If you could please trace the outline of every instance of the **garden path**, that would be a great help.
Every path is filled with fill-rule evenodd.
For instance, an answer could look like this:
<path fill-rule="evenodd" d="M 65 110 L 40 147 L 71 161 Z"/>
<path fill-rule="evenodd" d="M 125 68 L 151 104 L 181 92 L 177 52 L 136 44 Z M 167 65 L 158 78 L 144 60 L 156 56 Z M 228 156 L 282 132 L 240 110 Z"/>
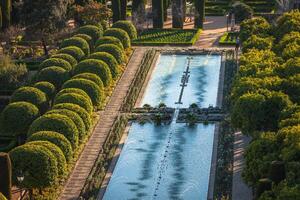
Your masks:
<path fill-rule="evenodd" d="M 129 89 L 130 85 L 134 78 L 139 66 L 141 62 L 146 49 L 142 48 L 136 48 L 123 74 L 115 88 L 111 97 L 107 105 L 103 111 L 100 111 L 100 118 L 99 122 L 96 126 L 90 138 L 86 144 L 67 182 L 64 187 L 63 191 L 60 196 L 60 200 L 73 200 L 78 199 L 82 189 L 84 186 L 86 179 L 89 175 L 96 160 L 102 148 L 102 146 L 107 136 L 114 121 L 120 112 L 121 105 Z"/>

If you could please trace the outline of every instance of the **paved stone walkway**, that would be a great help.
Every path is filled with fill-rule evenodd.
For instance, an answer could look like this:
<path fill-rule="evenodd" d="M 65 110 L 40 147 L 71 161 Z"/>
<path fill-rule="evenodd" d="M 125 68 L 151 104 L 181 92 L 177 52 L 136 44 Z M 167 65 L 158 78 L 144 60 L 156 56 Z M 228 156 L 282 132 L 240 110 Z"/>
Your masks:
<path fill-rule="evenodd" d="M 250 141 L 250 138 L 245 136 L 240 132 L 236 132 L 235 134 L 234 147 L 234 154 L 233 173 L 232 194 L 232 200 L 251 200 L 253 199 L 252 195 L 252 191 L 244 182 L 241 176 L 243 167 L 244 165 L 244 159 L 243 155 L 246 147 Z"/>
<path fill-rule="evenodd" d="M 94 131 L 91 136 L 89 140 L 86 144 L 82 153 L 76 164 L 74 169 L 69 178 L 60 197 L 60 200 L 74 200 L 78 198 L 88 176 L 99 154 L 103 144 L 106 138 L 115 119 L 119 114 L 120 107 L 129 89 L 129 87 L 134 78 L 141 61 L 146 50 L 142 48 L 137 48 L 134 52 L 127 66 L 127 67 L 114 90 L 112 95 L 104 111 L 100 111 L 100 118 L 99 122 L 96 126 Z"/>

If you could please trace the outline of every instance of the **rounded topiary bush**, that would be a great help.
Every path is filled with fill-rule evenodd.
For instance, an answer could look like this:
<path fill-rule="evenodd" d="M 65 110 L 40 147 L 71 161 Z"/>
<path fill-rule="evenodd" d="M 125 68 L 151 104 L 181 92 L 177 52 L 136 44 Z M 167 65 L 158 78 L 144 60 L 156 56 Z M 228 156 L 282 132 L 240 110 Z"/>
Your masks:
<path fill-rule="evenodd" d="M 68 94 L 63 94 L 55 98 L 54 104 L 67 103 L 71 103 L 76 104 L 80 106 L 86 110 L 89 114 L 91 114 L 93 110 L 93 106 L 91 100 L 79 94 L 73 93 L 66 93 Z"/>
<path fill-rule="evenodd" d="M 34 141 L 24 144 L 27 145 L 42 146 L 46 148 L 52 153 L 56 160 L 58 172 L 58 176 L 64 176 L 62 175 L 66 174 L 66 168 L 67 164 L 66 163 L 66 159 L 62 151 L 59 147 L 52 143 L 47 141 Z"/>
<path fill-rule="evenodd" d="M 78 29 L 77 33 L 80 34 L 85 34 L 90 36 L 91 37 L 92 37 L 94 43 L 96 42 L 98 38 L 103 36 L 103 28 L 100 26 L 96 27 L 98 26 L 90 25 L 85 25 L 87 26 L 83 26 Z"/>
<path fill-rule="evenodd" d="M 124 50 L 123 45 L 119 39 L 115 37 L 109 36 L 105 36 L 100 38 L 96 41 L 95 46 L 96 47 L 97 47 L 103 44 L 113 44 L 117 46 L 121 49 L 123 50 L 123 48 Z"/>
<path fill-rule="evenodd" d="M 131 21 L 121 20 L 114 23 L 112 27 L 114 28 L 118 28 L 123 30 L 126 31 L 130 38 L 132 40 L 137 38 L 137 31 L 135 27 Z"/>
<path fill-rule="evenodd" d="M 36 88 L 32 87 L 29 87 L 25 86 L 27 87 L 22 87 L 16 90 L 12 95 L 10 100 L 11 104 L 13 102 L 18 102 L 23 101 L 31 103 L 39 108 L 40 112 L 43 113 L 47 109 L 49 105 L 47 99 L 46 94 L 40 90 Z"/>
<path fill-rule="evenodd" d="M 110 36 L 118 38 L 121 42 L 124 48 L 125 49 L 130 47 L 131 45 L 130 38 L 127 33 L 127 32 L 119 28 L 111 28 L 107 30 L 106 30 L 104 34 L 104 36 Z"/>
<path fill-rule="evenodd" d="M 67 39 L 66 39 L 61 43 L 60 48 L 62 48 L 71 46 L 75 46 L 80 48 L 85 54 L 87 57 L 90 53 L 90 50 L 89 45 L 87 41 L 79 37 L 72 37 Z"/>
<path fill-rule="evenodd" d="M 33 134 L 40 131 L 54 131 L 62 134 L 69 140 L 72 145 L 73 149 L 77 149 L 76 148 L 78 144 L 78 131 L 76 126 L 72 120 L 64 115 L 58 114 L 53 114 L 45 114 L 42 116 L 36 119 L 32 124 L 29 129 L 28 134 L 29 137 Z"/>
<path fill-rule="evenodd" d="M 99 60 L 93 59 L 87 59 L 81 62 L 74 68 L 73 73 L 75 75 L 87 72 L 90 73 L 92 73 L 98 75 L 101 79 L 104 85 L 105 86 L 109 86 L 112 80 L 112 76 L 109 68 L 105 62 Z"/>
<path fill-rule="evenodd" d="M 71 64 L 63 59 L 59 58 L 50 58 L 44 61 L 40 64 L 39 70 L 41 70 L 48 67 L 55 66 L 60 67 L 68 71 L 70 71 L 72 68 Z"/>
<path fill-rule="evenodd" d="M 23 134 L 27 132 L 29 127 L 34 120 L 39 117 L 39 109 L 34 105 L 30 103 L 26 102 L 14 102 L 16 103 L 11 103 L 5 107 L 1 114 L 0 122 L 1 126 L 3 132 L 13 135 L 16 135 Z"/>
<path fill-rule="evenodd" d="M 12 164 L 12 171 L 13 183 L 17 185 L 19 184 L 17 178 L 21 170 L 24 175 L 24 181 L 22 182 L 22 186 L 28 188 L 42 188 L 51 186 L 55 184 L 58 175 L 57 162 L 55 158 L 51 152 L 45 147 L 37 145 L 22 145 L 15 148 L 9 152 Z"/>
<path fill-rule="evenodd" d="M 90 50 L 93 50 L 93 46 L 94 46 L 92 37 L 86 34 L 77 34 L 73 36 L 75 37 L 79 37 L 83 39 L 89 44 Z"/>
<path fill-rule="evenodd" d="M 49 67 L 45 68 L 38 72 L 36 79 L 39 81 L 46 81 L 52 83 L 55 87 L 58 90 L 61 86 L 69 77 L 69 76 L 68 72 L 64 69 L 60 67 L 52 66 L 54 67 Z"/>
<path fill-rule="evenodd" d="M 109 53 L 105 52 L 97 52 L 92 54 L 88 57 L 91 59 L 95 59 L 104 61 L 109 67 L 113 78 L 114 78 L 120 73 L 120 69 L 117 61 L 114 56 Z"/>
<path fill-rule="evenodd" d="M 72 67 L 76 65 L 77 64 L 77 60 L 72 56 L 68 54 L 61 53 L 59 54 L 55 54 L 52 56 L 50 57 L 53 58 L 59 58 L 64 60 L 68 62 L 69 62 L 69 63 Z"/>
<path fill-rule="evenodd" d="M 67 138 L 63 135 L 59 133 L 52 131 L 41 131 L 33 134 L 27 139 L 27 142 L 34 141 L 47 141 L 52 143 L 59 147 L 63 153 L 67 161 L 70 161 L 73 155 L 73 152 L 71 144 Z"/>
<path fill-rule="evenodd" d="M 66 88 L 64 89 L 63 89 L 59 92 L 57 93 L 56 97 L 60 97 L 58 96 L 69 93 L 75 93 L 83 96 L 88 99 L 90 99 L 89 95 L 83 90 L 78 88 Z"/>
<path fill-rule="evenodd" d="M 66 47 L 61 49 L 56 53 L 61 54 L 68 54 L 75 58 L 77 61 L 78 63 L 83 57 L 84 59 L 85 54 L 84 53 L 79 47 L 73 46 L 68 46 L 70 47 Z"/>
<path fill-rule="evenodd" d="M 125 56 L 123 51 L 117 46 L 112 44 L 105 44 L 98 46 L 95 51 L 96 52 L 105 52 L 110 54 L 113 55 L 116 60 L 117 60 L 118 64 L 122 64 L 120 63 L 124 62 L 124 56 Z"/>
<path fill-rule="evenodd" d="M 34 87 L 40 90 L 46 94 L 48 98 L 48 99 L 52 99 L 54 96 L 56 92 L 55 86 L 51 83 L 46 81 L 40 81 L 42 82 L 38 82 L 34 84 Z"/>
<path fill-rule="evenodd" d="M 99 77 L 99 76 L 96 75 L 91 73 L 80 73 L 82 74 L 78 74 L 71 78 L 74 79 L 86 79 L 92 81 L 98 86 L 101 88 L 99 89 L 103 89 L 104 85 L 103 87 L 103 83 L 102 81 Z"/>
<path fill-rule="evenodd" d="M 48 110 L 47 114 L 53 114 L 51 113 L 64 115 L 66 116 L 72 120 L 76 126 L 78 131 L 79 136 L 79 140 L 80 140 L 85 137 L 84 136 L 86 133 L 86 128 L 83 121 L 79 115 L 76 112 L 65 109 L 53 109 L 49 111 Z"/>
<path fill-rule="evenodd" d="M 85 109 L 80 106 L 76 104 L 70 103 L 60 103 L 62 104 L 57 104 L 52 107 L 54 109 L 67 109 L 76 112 L 82 119 L 88 131 L 90 129 L 91 125 L 91 119 L 89 114 Z"/>

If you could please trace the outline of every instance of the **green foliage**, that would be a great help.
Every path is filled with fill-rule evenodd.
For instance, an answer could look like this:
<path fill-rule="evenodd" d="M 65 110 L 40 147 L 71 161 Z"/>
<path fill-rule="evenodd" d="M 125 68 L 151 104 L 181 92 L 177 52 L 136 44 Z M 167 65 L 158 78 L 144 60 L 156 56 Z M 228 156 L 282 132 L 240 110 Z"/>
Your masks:
<path fill-rule="evenodd" d="M 35 133 L 41 131 L 52 131 L 57 132 L 64 135 L 70 142 L 72 145 L 73 149 L 77 149 L 76 148 L 78 144 L 78 131 L 76 126 L 72 120 L 64 115 L 51 113 L 53 114 L 45 114 L 42 116 L 36 119 L 31 125 L 28 132 L 28 136 L 30 136 Z"/>
<path fill-rule="evenodd" d="M 61 54 L 68 54 L 75 58 L 77 61 L 78 62 L 83 59 L 85 54 L 84 53 L 81 49 L 75 46 L 68 46 L 70 47 L 66 47 L 61 49 L 56 53 Z"/>
<path fill-rule="evenodd" d="M 284 93 L 288 94 L 291 100 L 295 103 L 300 104 L 300 76 L 298 73 L 297 75 L 288 77 L 287 79 L 283 79 L 281 86 L 282 89 Z"/>
<path fill-rule="evenodd" d="M 11 162 L 9 155 L 6 153 L 4 153 L 0 152 L 0 166 L 1 170 L 0 177 L 1 182 L 0 183 L 0 194 L 2 194 L 3 197 L 2 198 L 5 199 L 12 199 L 12 193 L 11 195 L 12 187 L 11 177 L 12 173 Z M 1 196 L 1 195 L 0 196 L 0 200 L 1 198 Z"/>
<path fill-rule="evenodd" d="M 93 109 L 93 105 L 90 99 L 88 99 L 85 97 L 79 94 L 73 93 L 66 93 L 61 95 L 56 98 L 55 97 L 54 105 L 62 103 L 70 103 L 78 105 L 83 108 L 90 114 L 92 113 Z"/>
<path fill-rule="evenodd" d="M 50 57 L 53 58 L 59 58 L 64 60 L 68 62 L 69 62 L 69 64 L 73 67 L 77 64 L 77 60 L 72 56 L 68 54 L 64 54 L 63 53 L 59 54 L 55 54 L 52 56 Z"/>
<path fill-rule="evenodd" d="M 103 44 L 113 44 L 117 46 L 121 49 L 123 50 L 123 48 L 124 50 L 123 45 L 119 39 L 115 37 L 109 36 L 105 36 L 100 38 L 96 41 L 95 46 L 96 47 L 97 47 Z"/>
<path fill-rule="evenodd" d="M 164 22 L 164 16 L 163 1 L 161 0 L 153 0 L 152 3 L 153 22 L 153 28 L 163 28 Z M 183 20 L 182 18 L 181 20 Z"/>
<path fill-rule="evenodd" d="M 100 78 L 96 75 L 91 73 L 83 73 L 76 75 L 73 77 L 71 78 L 73 79 L 85 79 L 89 80 L 93 82 L 102 90 L 103 90 L 103 83 Z"/>
<path fill-rule="evenodd" d="M 102 81 L 105 87 L 110 85 L 112 80 L 112 76 L 109 68 L 106 63 L 100 60 L 92 59 L 86 59 L 78 64 L 74 69 L 73 74 L 75 75 L 83 73 L 92 73 L 98 75 Z M 101 44 L 100 48 L 102 46 Z M 97 50 L 99 48 L 98 46 Z"/>
<path fill-rule="evenodd" d="M 286 60 L 290 59 L 291 58 L 300 57 L 300 42 L 295 41 L 290 43 L 284 48 L 284 50 L 282 52 L 282 57 Z"/>
<path fill-rule="evenodd" d="M 38 81 L 44 81 L 52 83 L 55 87 L 57 89 L 59 89 L 63 83 L 67 80 L 69 76 L 68 72 L 64 69 L 60 67 L 52 66 L 53 67 L 49 67 L 45 68 L 38 72 L 37 77 L 36 77 Z"/>
<path fill-rule="evenodd" d="M 135 27 L 131 21 L 128 21 L 123 20 L 119 21 L 115 23 L 114 23 L 112 27 L 114 28 L 118 28 L 123 30 L 126 31 L 131 40 L 136 39 L 137 37 L 137 32 Z"/>
<path fill-rule="evenodd" d="M 85 25 L 87 26 L 83 26 L 78 29 L 77 33 L 80 34 L 84 34 L 88 35 L 93 39 L 93 43 L 95 43 L 99 38 L 103 36 L 103 29 L 102 27 L 98 27 L 93 25 Z"/>
<path fill-rule="evenodd" d="M 254 12 L 252 8 L 246 4 L 241 2 L 238 2 L 233 5 L 233 11 L 235 15 L 235 18 L 236 22 L 240 23 L 241 22 L 244 20 L 249 19 L 253 16 Z"/>
<path fill-rule="evenodd" d="M 98 46 L 95 51 L 96 52 L 105 52 L 110 54 L 113 55 L 116 60 L 117 60 L 118 64 L 120 64 L 125 61 L 125 56 L 122 50 L 122 48 L 121 50 L 118 46 L 111 44 L 105 44 Z"/>
<path fill-rule="evenodd" d="M 72 157 L 73 153 L 72 147 L 71 144 L 67 138 L 63 135 L 59 133 L 51 131 L 41 131 L 33 134 L 27 139 L 27 142 L 34 141 L 47 141 L 52 143 L 59 147 L 63 153 L 66 159 L 66 161 L 70 161 Z"/>
<path fill-rule="evenodd" d="M 300 73 L 300 57 L 296 57 L 289 60 L 283 65 L 282 65 L 279 67 L 275 68 L 275 73 L 282 77 L 287 77 L 285 78 L 296 75 Z"/>
<path fill-rule="evenodd" d="M 234 32 L 227 32 L 223 34 L 219 41 L 219 45 L 236 45 L 236 40 L 238 36 L 238 34 Z"/>
<path fill-rule="evenodd" d="M 68 47 L 71 46 L 75 46 L 80 48 L 85 54 L 85 56 L 88 56 L 90 54 L 90 50 L 89 43 L 85 40 L 80 37 L 77 37 L 73 36 L 73 37 L 66 39 L 61 43 L 60 48 Z"/>
<path fill-rule="evenodd" d="M 7 200 L 7 199 L 0 191 L 0 200 Z M 0 8 L 1 10 L 1 6 Z M 0 28 L 1 28 L 1 27 L 0 26 Z"/>
<path fill-rule="evenodd" d="M 104 36 L 109 36 L 114 37 L 120 40 L 124 48 L 125 49 L 130 47 L 131 45 L 130 38 L 126 31 L 123 30 L 119 28 L 111 28 L 109 29 L 104 32 Z"/>
<path fill-rule="evenodd" d="M 72 67 L 69 62 L 64 60 L 65 59 L 55 58 L 50 58 L 42 62 L 39 68 L 39 70 L 41 70 L 45 68 L 55 66 L 60 67 L 66 70 L 66 71 L 70 71 L 72 68 Z"/>
<path fill-rule="evenodd" d="M 286 34 L 285 34 L 282 39 L 281 39 L 276 47 L 276 51 L 277 50 L 280 55 L 287 46 L 288 45 L 292 43 L 300 45 L 300 32 L 291 32 Z"/>
<path fill-rule="evenodd" d="M 121 3 L 120 1 L 122 0 L 116 0 L 112 1 L 112 8 L 113 18 L 113 22 L 116 22 L 121 19 Z"/>
<path fill-rule="evenodd" d="M 255 195 L 258 197 L 263 193 L 266 191 L 270 191 L 272 187 L 272 182 L 271 180 L 267 178 L 262 178 L 264 179 L 259 179 L 258 181 L 257 190 Z"/>
<path fill-rule="evenodd" d="M 38 82 L 34 84 L 34 87 L 40 90 L 46 94 L 48 98 L 48 100 L 54 99 L 53 98 L 56 92 L 55 86 L 51 83 L 46 81 L 40 81 L 42 82 Z"/>
<path fill-rule="evenodd" d="M 90 50 L 93 50 L 94 43 L 92 37 L 86 34 L 77 34 L 73 36 L 75 37 L 79 37 L 83 39 L 89 44 Z"/>
<path fill-rule="evenodd" d="M 83 90 L 78 88 L 66 88 L 61 90 L 57 93 L 56 97 L 58 97 L 64 94 L 71 93 L 75 93 L 83 96 L 88 99 L 90 99 L 89 95 Z"/>
<path fill-rule="evenodd" d="M 113 78 L 116 78 L 119 73 L 120 73 L 120 69 L 117 61 L 114 56 L 109 53 L 105 52 L 98 52 L 91 54 L 89 57 L 89 59 L 93 59 L 100 60 L 106 63 L 109 68 Z"/>
<path fill-rule="evenodd" d="M 278 39 L 281 39 L 285 34 L 290 33 L 294 31 L 300 32 L 300 11 L 298 10 L 293 10 L 290 12 L 285 13 L 280 17 L 278 18 L 277 23 L 276 34 Z"/>
<path fill-rule="evenodd" d="M 0 1 L 0 5 L 2 12 L 2 29 L 8 29 L 11 24 L 11 8 L 12 4 L 11 0 L 2 0 Z"/>
<path fill-rule="evenodd" d="M 243 52 L 247 52 L 250 49 L 254 49 L 252 48 L 259 50 L 271 50 L 273 44 L 273 40 L 275 40 L 271 37 L 265 37 L 265 38 L 254 35 L 253 35 L 247 39 L 243 44 L 243 49 L 242 47 Z"/>

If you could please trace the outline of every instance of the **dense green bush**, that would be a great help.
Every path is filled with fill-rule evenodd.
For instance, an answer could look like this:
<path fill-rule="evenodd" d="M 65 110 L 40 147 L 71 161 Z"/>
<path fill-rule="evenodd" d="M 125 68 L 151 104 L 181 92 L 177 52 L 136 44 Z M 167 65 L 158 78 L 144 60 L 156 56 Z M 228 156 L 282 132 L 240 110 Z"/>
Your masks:
<path fill-rule="evenodd" d="M 121 21 L 117 21 L 119 22 L 114 23 L 112 27 L 115 28 L 119 28 L 125 31 L 126 31 L 130 38 L 132 40 L 137 38 L 137 32 L 135 27 L 132 22 L 123 20 Z"/>
<path fill-rule="evenodd" d="M 47 98 L 45 93 L 38 89 L 33 87 L 21 87 L 12 94 L 10 101 L 11 103 L 14 102 L 18 102 L 23 101 L 31 103 L 39 108 L 40 112 L 42 113 L 47 110 L 48 106 L 49 106 L 48 103 Z"/>
<path fill-rule="evenodd" d="M 102 27 L 98 27 L 93 25 L 85 25 L 87 26 L 83 26 L 78 29 L 77 33 L 80 34 L 84 34 L 88 35 L 93 39 L 93 43 L 95 43 L 98 39 L 99 38 L 103 36 L 103 29 Z"/>
<path fill-rule="evenodd" d="M 75 37 L 79 37 L 83 39 L 87 42 L 88 42 L 91 52 L 93 49 L 94 44 L 93 41 L 92 37 L 86 34 L 77 34 L 73 36 Z"/>
<path fill-rule="evenodd" d="M 275 73 L 282 77 L 287 77 L 296 75 L 300 73 L 300 57 L 296 57 L 296 58 L 289 59 L 284 65 L 281 65 L 281 66 L 274 69 Z"/>
<path fill-rule="evenodd" d="M 93 82 L 98 86 L 99 86 L 102 91 L 104 87 L 103 84 L 102 80 L 99 78 L 100 77 L 96 75 L 91 73 L 80 73 L 82 74 L 78 74 L 71 78 L 74 79 L 85 79 L 89 80 Z"/>
<path fill-rule="evenodd" d="M 60 48 L 68 47 L 71 46 L 75 46 L 80 48 L 85 54 L 85 56 L 88 56 L 90 53 L 90 48 L 88 42 L 80 37 L 75 37 L 76 36 L 66 39 L 61 43 Z"/>
<path fill-rule="evenodd" d="M 70 118 L 60 114 L 56 114 L 52 113 L 54 114 L 45 114 L 42 116 L 36 119 L 31 125 L 28 132 L 28 137 L 37 132 L 42 131 L 54 131 L 64 135 L 71 143 L 74 150 L 76 148 L 78 144 L 78 131 L 76 126 L 72 120 Z"/>
<path fill-rule="evenodd" d="M 97 47 L 103 44 L 113 44 L 117 46 L 121 49 L 123 50 L 123 48 L 124 50 L 123 45 L 119 39 L 115 37 L 109 36 L 105 36 L 100 38 L 96 41 L 95 46 L 96 47 Z"/>
<path fill-rule="evenodd" d="M 279 40 L 280 39 L 286 34 L 295 31 L 300 32 L 300 11 L 298 10 L 293 10 L 293 11 L 285 13 L 280 17 L 279 17 L 277 21 L 276 34 Z"/>
<path fill-rule="evenodd" d="M 124 48 L 125 49 L 130 47 L 131 45 L 130 38 L 127 33 L 127 32 L 121 29 L 117 28 L 111 28 L 107 30 L 106 30 L 104 34 L 104 36 L 109 36 L 114 37 L 120 40 Z"/>
<path fill-rule="evenodd" d="M 52 83 L 55 87 L 58 90 L 64 82 L 68 79 L 69 75 L 67 71 L 64 69 L 60 67 L 52 66 L 53 67 L 49 67 L 45 68 L 38 72 L 37 76 L 36 77 L 37 81 L 46 81 Z"/>
<path fill-rule="evenodd" d="M 63 135 L 59 133 L 51 131 L 42 131 L 32 134 L 27 140 L 27 142 L 34 141 L 47 141 L 52 143 L 59 147 L 62 151 L 66 159 L 66 161 L 70 161 L 73 155 L 73 152 L 71 144 L 67 138 Z"/>
<path fill-rule="evenodd" d="M 253 16 L 254 12 L 252 8 L 246 4 L 241 2 L 236 2 L 233 6 L 233 11 L 235 15 L 235 19 L 237 23 L 239 23 L 246 19 L 250 19 Z"/>
<path fill-rule="evenodd" d="M 98 46 L 95 51 L 96 52 L 105 52 L 110 54 L 113 55 L 116 60 L 117 60 L 118 64 L 122 64 L 120 63 L 124 62 L 125 56 L 123 52 L 118 46 L 111 44 L 104 44 L 99 46 Z"/>
<path fill-rule="evenodd" d="M 70 71 L 72 68 L 71 64 L 67 61 L 63 60 L 65 59 L 55 58 L 50 58 L 44 61 L 40 64 L 39 70 L 41 70 L 45 68 L 55 66 L 60 67 L 66 70 L 66 71 Z"/>
<path fill-rule="evenodd" d="M 89 95 L 83 90 L 78 88 L 66 88 L 61 90 L 57 93 L 56 97 L 58 97 L 64 94 L 71 93 L 75 93 L 83 96 L 88 99 L 90 99 Z"/>
<path fill-rule="evenodd" d="M 22 171 L 24 175 L 24 181 L 22 182 L 22 186 L 28 188 L 43 188 L 48 187 L 54 185 L 57 179 L 58 173 L 57 165 L 56 160 L 52 153 L 46 147 L 35 145 L 23 145 L 15 148 L 11 151 L 9 153 L 12 162 L 13 170 L 12 169 L 13 175 L 13 180 L 14 184 L 19 185 L 17 178 L 19 175 L 20 171 Z"/>
<path fill-rule="evenodd" d="M 109 68 L 106 63 L 100 60 L 92 59 L 86 59 L 78 64 L 74 69 L 73 74 L 75 75 L 87 72 L 90 73 L 92 73 L 98 75 L 101 79 L 105 87 L 110 85 L 112 80 L 112 76 Z"/>
<path fill-rule="evenodd" d="M 296 41 L 289 43 L 284 49 L 282 52 L 282 57 L 286 60 L 287 60 L 291 58 L 300 57 L 300 43 L 296 42 Z"/>
<path fill-rule="evenodd" d="M 296 74 L 298 75 L 288 77 L 287 79 L 283 79 L 281 86 L 282 91 L 287 94 L 288 94 L 291 100 L 295 103 L 300 104 L 300 74 Z"/>
<path fill-rule="evenodd" d="M 5 108 L 1 114 L 1 127 L 4 132 L 9 134 L 16 135 L 23 134 L 27 132 L 29 127 L 34 120 L 39 117 L 39 112 L 38 108 L 34 105 L 30 103 L 26 102 L 14 102 L 16 103 L 11 103 L 7 106 Z"/>
<path fill-rule="evenodd" d="M 271 37 L 265 37 L 265 38 L 254 35 L 250 36 L 244 43 L 243 41 L 243 49 L 242 47 L 243 52 L 246 52 L 251 49 L 264 50 L 271 50 L 273 44 L 273 40 L 275 40 Z"/>
<path fill-rule="evenodd" d="M 68 62 L 69 62 L 69 64 L 73 67 L 77 64 L 77 60 L 72 56 L 68 54 L 61 53 L 59 54 L 55 54 L 52 56 L 50 57 L 53 58 L 59 58 L 64 60 Z"/>
<path fill-rule="evenodd" d="M 120 69 L 117 61 L 114 56 L 109 53 L 105 52 L 98 52 L 91 54 L 89 57 L 89 59 L 94 59 L 101 60 L 107 64 L 110 69 L 111 73 L 113 78 L 118 77 L 116 76 L 120 73 Z"/>
<path fill-rule="evenodd" d="M 54 106 L 55 104 L 66 103 L 71 103 L 76 104 L 83 108 L 90 114 L 92 113 L 93 109 L 93 105 L 90 99 L 88 99 L 85 97 L 79 94 L 73 93 L 66 93 L 61 95 L 56 98 L 55 97 Z"/>
<path fill-rule="evenodd" d="M 34 84 L 34 87 L 40 90 L 46 94 L 48 98 L 48 100 L 53 99 L 54 96 L 56 92 L 55 86 L 51 83 L 46 81 L 40 81 L 42 82 L 38 82 Z"/>
<path fill-rule="evenodd" d="M 277 52 L 280 54 L 282 53 L 282 52 L 290 43 L 294 43 L 300 45 L 300 32 L 290 32 L 292 33 L 285 34 L 282 39 L 281 39 L 276 47 Z"/>
<path fill-rule="evenodd" d="M 85 54 L 84 53 L 79 47 L 73 46 L 68 46 L 70 47 L 66 47 L 61 49 L 56 53 L 61 54 L 68 54 L 75 58 L 77 61 L 78 62 L 83 59 Z"/>
<path fill-rule="evenodd" d="M 90 129 L 91 125 L 91 118 L 89 114 L 85 109 L 80 106 L 76 104 L 70 103 L 62 103 L 60 104 L 56 104 L 51 108 L 56 109 L 67 109 L 76 112 L 82 119 L 88 131 Z"/>

